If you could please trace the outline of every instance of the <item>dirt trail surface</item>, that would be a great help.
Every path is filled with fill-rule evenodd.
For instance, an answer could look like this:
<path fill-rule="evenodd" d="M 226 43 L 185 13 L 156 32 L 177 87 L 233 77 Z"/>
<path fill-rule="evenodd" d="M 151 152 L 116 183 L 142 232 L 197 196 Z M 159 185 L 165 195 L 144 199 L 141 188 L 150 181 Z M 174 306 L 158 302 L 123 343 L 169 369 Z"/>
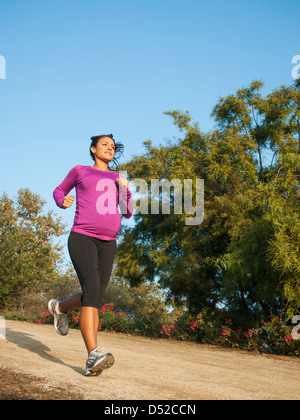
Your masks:
<path fill-rule="evenodd" d="M 31 394 L 33 399 L 37 395 L 59 399 L 140 400 L 167 400 L 238 399 L 280 399 L 284 400 L 299 399 L 300 381 L 300 360 L 295 358 L 261 355 L 198 344 L 157 340 L 111 333 L 99 333 L 98 343 L 111 350 L 115 357 L 115 365 L 97 377 L 83 377 L 86 358 L 86 352 L 79 330 L 70 330 L 68 336 L 62 337 L 57 334 L 51 325 L 43 325 L 14 321 L 6 321 L 6 340 L 0 338 L 0 377 L 8 377 L 6 382 L 1 379 L 0 398 L 6 393 L 16 393 L 16 399 L 24 389 L 24 398 Z M 12 381 L 9 387 L 8 381 Z"/>

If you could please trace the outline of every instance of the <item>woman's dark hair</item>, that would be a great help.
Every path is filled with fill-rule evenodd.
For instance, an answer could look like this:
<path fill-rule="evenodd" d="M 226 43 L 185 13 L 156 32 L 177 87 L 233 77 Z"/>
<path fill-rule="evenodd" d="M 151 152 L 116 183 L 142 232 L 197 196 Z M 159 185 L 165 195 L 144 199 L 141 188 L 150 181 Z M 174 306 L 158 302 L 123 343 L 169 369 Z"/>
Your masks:
<path fill-rule="evenodd" d="M 112 139 L 114 141 L 115 145 L 115 152 L 113 160 L 111 162 L 115 164 L 114 170 L 118 171 L 119 169 L 119 164 L 118 160 L 123 154 L 124 149 L 124 145 L 120 142 L 116 142 L 114 138 L 113 139 L 113 134 L 108 134 L 106 135 L 100 135 L 91 137 L 92 142 L 90 146 L 90 154 L 93 160 L 95 161 L 95 159 L 94 155 L 91 150 L 91 146 L 96 147 L 97 144 L 100 139 L 104 137 L 108 137 Z M 110 166 L 108 166 L 108 169 L 111 170 Z"/>

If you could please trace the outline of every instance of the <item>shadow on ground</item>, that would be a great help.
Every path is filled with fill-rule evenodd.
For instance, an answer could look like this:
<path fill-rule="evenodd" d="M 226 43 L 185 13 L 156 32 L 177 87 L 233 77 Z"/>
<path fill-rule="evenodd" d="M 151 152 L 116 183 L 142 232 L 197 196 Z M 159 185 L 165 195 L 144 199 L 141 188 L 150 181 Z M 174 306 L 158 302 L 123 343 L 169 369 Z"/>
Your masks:
<path fill-rule="evenodd" d="M 66 366 L 72 369 L 76 372 L 81 374 L 85 373 L 83 369 L 77 366 L 73 366 L 66 363 L 56 357 L 55 357 L 48 353 L 52 351 L 50 348 L 38 340 L 34 339 L 32 335 L 25 333 L 21 331 L 12 330 L 8 327 L 6 330 L 6 339 L 11 342 L 15 344 L 19 347 L 27 350 L 32 352 L 36 354 L 42 358 L 47 360 L 51 362 Z"/>

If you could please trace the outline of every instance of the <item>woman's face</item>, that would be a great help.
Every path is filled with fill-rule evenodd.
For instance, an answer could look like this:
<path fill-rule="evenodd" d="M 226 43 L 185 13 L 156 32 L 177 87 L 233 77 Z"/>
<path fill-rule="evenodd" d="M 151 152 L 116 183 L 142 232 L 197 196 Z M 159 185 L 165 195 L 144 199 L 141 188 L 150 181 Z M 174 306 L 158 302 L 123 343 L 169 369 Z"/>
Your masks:
<path fill-rule="evenodd" d="M 95 159 L 96 157 L 108 163 L 109 162 L 113 159 L 115 152 L 115 142 L 109 137 L 102 137 L 98 142 L 96 146 L 97 147 L 91 147 L 91 151 L 95 154 Z"/>

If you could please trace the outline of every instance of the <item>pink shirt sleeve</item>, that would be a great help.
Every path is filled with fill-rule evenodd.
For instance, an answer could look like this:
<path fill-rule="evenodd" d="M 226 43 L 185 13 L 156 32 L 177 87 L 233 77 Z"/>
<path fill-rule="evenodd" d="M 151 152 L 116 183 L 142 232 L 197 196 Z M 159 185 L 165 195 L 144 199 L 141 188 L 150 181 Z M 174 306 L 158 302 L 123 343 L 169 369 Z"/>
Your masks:
<path fill-rule="evenodd" d="M 79 166 L 75 166 L 75 167 L 71 169 L 65 178 L 59 186 L 54 190 L 53 195 L 55 201 L 58 207 L 63 208 L 62 205 L 65 197 L 75 186 L 78 179 L 79 170 Z"/>
<path fill-rule="evenodd" d="M 128 219 L 132 216 L 134 209 L 134 207 L 130 190 L 126 188 L 121 188 L 120 186 L 119 193 L 119 199 L 120 213 L 126 217 Z"/>

